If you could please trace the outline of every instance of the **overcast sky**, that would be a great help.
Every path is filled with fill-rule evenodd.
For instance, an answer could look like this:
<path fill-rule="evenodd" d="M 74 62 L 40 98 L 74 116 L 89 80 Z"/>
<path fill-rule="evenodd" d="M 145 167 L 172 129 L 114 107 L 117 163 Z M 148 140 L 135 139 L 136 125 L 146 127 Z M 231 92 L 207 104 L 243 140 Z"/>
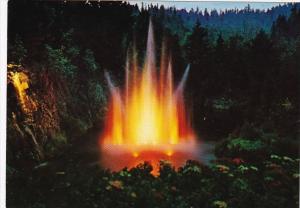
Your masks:
<path fill-rule="evenodd" d="M 209 1 L 211 2 L 205 1 L 207 2 L 202 2 L 184 1 L 186 2 L 180 1 L 172 1 L 174 2 L 163 0 L 159 1 L 148 1 L 144 2 L 144 5 L 150 4 L 159 5 L 163 5 L 166 7 L 170 7 L 174 6 L 179 9 L 185 9 L 189 10 L 192 8 L 196 9 L 198 6 L 199 10 L 204 10 L 206 7 L 209 11 L 213 9 L 219 10 L 232 9 L 238 8 L 236 9 L 244 9 L 249 3 L 251 8 L 256 9 L 267 10 L 265 9 L 271 8 L 280 4 L 281 3 L 277 3 L 271 2 L 273 3 L 263 2 L 223 2 L 216 2 Z M 130 0 L 129 3 L 132 4 L 137 4 L 140 8 L 142 4 L 142 1 L 134 0 Z"/>

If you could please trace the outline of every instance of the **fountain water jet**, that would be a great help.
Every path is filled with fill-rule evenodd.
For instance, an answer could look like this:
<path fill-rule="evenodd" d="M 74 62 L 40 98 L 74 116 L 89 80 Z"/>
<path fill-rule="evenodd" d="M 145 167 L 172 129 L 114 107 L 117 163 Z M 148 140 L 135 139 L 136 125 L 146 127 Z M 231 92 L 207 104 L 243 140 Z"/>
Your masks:
<path fill-rule="evenodd" d="M 159 160 L 166 159 L 172 162 L 174 166 L 179 166 L 188 159 L 195 159 L 198 150 L 195 134 L 191 126 L 190 120 L 186 110 L 183 93 L 189 70 L 189 65 L 186 69 L 177 89 L 174 90 L 171 60 L 169 58 L 167 69 L 165 55 L 163 49 L 160 67 L 160 74 L 157 73 L 155 57 L 155 45 L 152 24 L 150 20 L 149 27 L 145 62 L 142 70 L 138 72 L 138 68 L 135 53 L 132 58 L 127 57 L 125 73 L 126 73 L 125 88 L 123 92 L 113 85 L 108 73 L 105 74 L 107 79 L 111 94 L 108 111 L 105 122 L 105 128 L 103 134 L 100 139 L 101 155 L 101 164 L 106 167 L 115 170 L 134 166 L 143 161 L 152 161 L 153 165 Z"/>

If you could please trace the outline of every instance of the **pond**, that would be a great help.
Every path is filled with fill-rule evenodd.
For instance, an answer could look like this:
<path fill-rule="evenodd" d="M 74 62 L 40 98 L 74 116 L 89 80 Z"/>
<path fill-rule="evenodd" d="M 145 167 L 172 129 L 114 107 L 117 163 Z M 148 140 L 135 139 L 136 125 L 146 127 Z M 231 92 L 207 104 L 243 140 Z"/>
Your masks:
<path fill-rule="evenodd" d="M 175 151 L 171 153 L 159 151 L 154 148 L 134 154 L 132 152 L 120 151 L 116 150 L 113 155 L 106 152 L 101 152 L 101 148 L 99 144 L 100 130 L 95 129 L 86 133 L 84 140 L 80 139 L 80 144 L 75 145 L 77 150 L 76 150 L 81 156 L 81 162 L 85 163 L 85 165 L 100 165 L 101 167 L 110 169 L 113 171 L 117 171 L 121 170 L 125 167 L 131 168 L 145 161 L 149 161 L 154 167 L 155 171 L 159 170 L 158 169 L 158 164 L 160 160 L 165 160 L 169 161 L 177 168 L 185 164 L 186 160 L 190 159 L 199 161 L 201 164 L 209 165 L 211 161 L 216 159 L 214 152 L 214 150 L 216 143 L 215 141 L 205 140 L 198 140 L 197 144 L 197 152 L 193 153 L 189 152 L 189 146 L 182 147 L 182 151 Z"/>
<path fill-rule="evenodd" d="M 188 144 L 180 143 L 170 147 L 161 147 L 163 146 L 158 144 L 154 145 L 148 145 L 140 151 L 132 151 L 126 147 L 119 145 L 110 146 L 105 149 L 100 151 L 100 156 L 99 163 L 101 167 L 107 168 L 114 171 L 119 171 L 126 167 L 130 169 L 146 161 L 151 163 L 153 167 L 152 173 L 157 176 L 159 169 L 159 162 L 163 160 L 169 162 L 176 168 L 183 166 L 187 160 L 196 160 L 204 164 L 208 165 L 211 161 L 215 159 L 214 150 L 214 142 L 208 142 L 202 141 L 194 144 Z"/>

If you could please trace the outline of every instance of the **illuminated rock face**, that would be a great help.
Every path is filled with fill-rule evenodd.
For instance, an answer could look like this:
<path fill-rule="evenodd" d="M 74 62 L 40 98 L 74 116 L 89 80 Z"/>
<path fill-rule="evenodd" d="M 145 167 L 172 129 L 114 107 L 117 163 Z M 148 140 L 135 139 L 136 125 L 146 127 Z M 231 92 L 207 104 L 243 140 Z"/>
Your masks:
<path fill-rule="evenodd" d="M 128 167 L 135 165 L 137 160 L 142 162 L 143 158 L 149 160 L 169 159 L 180 152 L 190 152 L 184 155 L 193 155 L 197 148 L 195 135 L 190 123 L 184 102 L 183 91 L 184 85 L 188 75 L 189 67 L 187 67 L 182 79 L 175 89 L 173 85 L 173 81 L 171 61 L 166 58 L 164 52 L 162 52 L 160 71 L 157 70 L 156 66 L 153 31 L 151 21 L 149 25 L 146 56 L 144 65 L 142 70 L 138 70 L 138 66 L 135 54 L 133 55 L 132 59 L 128 58 L 126 66 L 126 78 L 124 90 L 121 90 L 113 85 L 111 80 L 108 74 L 106 74 L 111 93 L 111 97 L 105 122 L 105 128 L 100 140 L 102 164 L 110 168 L 114 169 L 108 162 L 109 155 L 113 155 L 121 157 L 128 153 L 132 159 L 125 159 L 130 161 L 121 164 Z M 192 159 L 183 157 L 183 159 Z M 110 161 L 114 160 L 110 157 Z"/>
<path fill-rule="evenodd" d="M 23 72 L 11 71 L 8 74 L 8 78 L 9 82 L 11 82 L 15 89 L 17 97 L 21 107 L 22 111 L 27 114 L 31 114 L 33 111 L 37 110 L 37 105 L 34 101 L 34 100 L 29 97 L 26 92 L 26 91 L 29 87 L 29 78 L 27 74 Z M 9 67 L 11 64 L 7 66 Z"/>

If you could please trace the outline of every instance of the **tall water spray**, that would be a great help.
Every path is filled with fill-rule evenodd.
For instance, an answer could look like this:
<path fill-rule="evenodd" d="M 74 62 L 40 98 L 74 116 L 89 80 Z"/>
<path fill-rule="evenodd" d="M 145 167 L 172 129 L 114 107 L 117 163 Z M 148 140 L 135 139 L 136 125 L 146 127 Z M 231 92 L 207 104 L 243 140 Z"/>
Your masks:
<path fill-rule="evenodd" d="M 135 54 L 133 52 L 132 57 L 127 57 L 125 73 L 126 77 L 124 91 L 113 85 L 108 73 L 106 75 L 111 94 L 108 111 L 105 121 L 105 128 L 103 134 L 100 139 L 100 143 L 102 151 L 102 160 L 108 157 L 103 155 L 118 155 L 126 153 L 131 155 L 135 158 L 142 157 L 143 153 L 147 152 L 147 158 L 151 159 L 151 155 L 160 155 L 158 159 L 164 159 L 164 155 L 169 157 L 176 153 L 183 152 L 187 155 L 193 155 L 197 148 L 196 141 L 196 137 L 192 128 L 189 117 L 187 113 L 183 95 L 185 83 L 187 79 L 189 71 L 189 66 L 187 67 L 181 80 L 176 88 L 173 87 L 173 79 L 171 59 L 167 57 L 163 49 L 159 74 L 157 69 L 155 57 L 155 44 L 152 24 L 150 20 L 149 26 L 145 61 L 142 70 L 138 70 L 138 66 Z"/>

